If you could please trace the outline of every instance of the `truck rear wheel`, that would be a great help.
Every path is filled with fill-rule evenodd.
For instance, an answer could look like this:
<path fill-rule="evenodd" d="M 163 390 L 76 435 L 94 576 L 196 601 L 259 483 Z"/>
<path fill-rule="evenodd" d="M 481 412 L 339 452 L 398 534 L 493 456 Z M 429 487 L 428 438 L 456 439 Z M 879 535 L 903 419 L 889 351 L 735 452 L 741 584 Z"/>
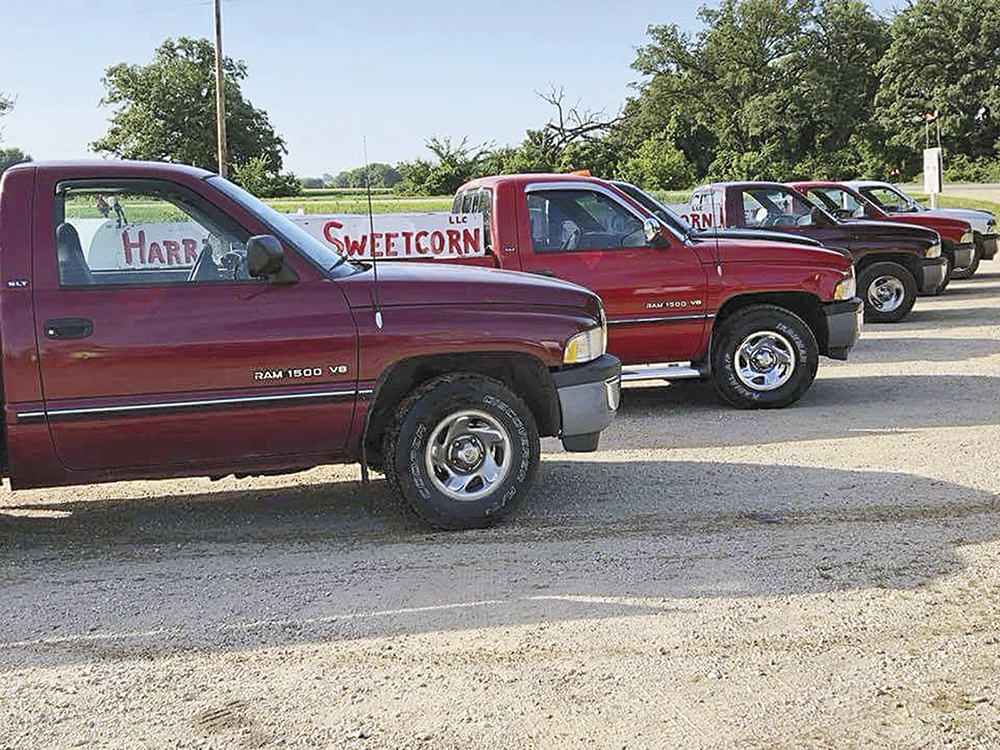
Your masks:
<path fill-rule="evenodd" d="M 859 294 L 864 302 L 866 319 L 872 322 L 897 322 L 906 316 L 912 308 L 917 296 L 917 285 L 913 274 L 902 265 L 892 262 L 876 262 L 865 268 L 859 276 L 858 282 Z"/>
<path fill-rule="evenodd" d="M 780 408 L 796 402 L 813 382 L 818 368 L 818 345 L 812 331 L 802 319 L 788 310 L 773 305 L 755 305 L 740 310 L 723 320 L 715 334 L 712 356 L 713 378 L 717 391 L 727 402 L 739 408 Z"/>
<path fill-rule="evenodd" d="M 426 522 L 441 529 L 456 530 L 490 526 L 508 516 L 531 484 L 540 458 L 539 434 L 533 415 L 522 399 L 498 381 L 477 374 L 453 374 L 437 377 L 421 386 L 401 402 L 385 436 L 383 452 L 386 479 L 395 492 Z"/>

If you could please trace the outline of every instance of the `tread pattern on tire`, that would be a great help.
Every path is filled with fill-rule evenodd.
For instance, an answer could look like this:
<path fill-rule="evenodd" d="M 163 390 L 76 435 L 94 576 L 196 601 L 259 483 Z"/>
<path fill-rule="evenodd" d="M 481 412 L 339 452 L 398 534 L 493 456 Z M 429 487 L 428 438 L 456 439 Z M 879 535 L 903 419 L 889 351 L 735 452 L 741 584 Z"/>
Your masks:
<path fill-rule="evenodd" d="M 530 487 L 537 469 L 540 447 L 537 428 L 533 415 L 523 400 L 503 382 L 477 373 L 452 373 L 433 378 L 422 384 L 400 401 L 386 430 L 383 443 L 384 475 L 393 493 L 405 502 L 412 511 L 426 523 L 437 528 L 455 530 L 479 527 L 500 521 L 514 511 L 517 503 L 511 503 L 490 515 L 488 523 L 456 523 L 453 518 L 434 515 L 408 501 L 396 465 L 395 449 L 405 421 L 414 406 L 426 396 L 444 384 L 459 384 L 463 381 L 473 381 L 484 382 L 503 390 L 514 403 L 517 409 L 526 416 L 528 432 L 532 442 L 528 449 L 534 454 L 534 461 L 530 456 L 527 474 L 519 486 L 523 488 Z"/>

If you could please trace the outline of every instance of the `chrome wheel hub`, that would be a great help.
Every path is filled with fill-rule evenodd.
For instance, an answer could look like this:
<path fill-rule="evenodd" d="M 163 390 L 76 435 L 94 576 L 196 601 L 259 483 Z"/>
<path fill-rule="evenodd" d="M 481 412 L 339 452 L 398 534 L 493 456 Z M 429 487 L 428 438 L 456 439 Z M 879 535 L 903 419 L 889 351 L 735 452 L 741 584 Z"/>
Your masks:
<path fill-rule="evenodd" d="M 737 348 L 734 361 L 737 377 L 743 385 L 757 391 L 770 391 L 780 388 L 790 380 L 795 371 L 796 359 L 795 349 L 787 338 L 781 334 L 773 331 L 760 331 L 747 336 Z"/>
<path fill-rule="evenodd" d="M 475 501 L 485 496 L 506 479 L 512 467 L 511 439 L 505 427 L 493 416 L 477 410 L 462 410 L 445 417 L 434 429 L 424 451 L 425 466 L 435 488 L 450 498 L 463 501 Z"/>
<path fill-rule="evenodd" d="M 905 288 L 901 280 L 893 276 L 879 276 L 873 280 L 868 289 L 868 300 L 872 307 L 881 312 L 891 312 L 900 307 L 905 296 Z"/>

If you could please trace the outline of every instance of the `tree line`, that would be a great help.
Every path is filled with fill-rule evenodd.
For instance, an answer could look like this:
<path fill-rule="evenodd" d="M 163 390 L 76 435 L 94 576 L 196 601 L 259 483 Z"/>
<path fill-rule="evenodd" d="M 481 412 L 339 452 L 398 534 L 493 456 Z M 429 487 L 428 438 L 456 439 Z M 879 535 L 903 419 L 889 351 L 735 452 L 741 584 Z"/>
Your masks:
<path fill-rule="evenodd" d="M 426 143 L 434 158 L 398 163 L 399 188 L 412 193 L 448 194 L 465 180 L 482 174 L 587 169 L 600 176 L 623 178 L 653 189 L 684 189 L 699 181 L 759 179 L 772 180 L 867 177 L 898 180 L 912 180 L 922 169 L 922 148 L 940 143 L 945 149 L 946 178 L 955 181 L 1000 182 L 1000 4 L 995 0 L 915 0 L 888 19 L 875 15 L 863 0 L 723 0 L 717 7 L 701 7 L 702 31 L 692 35 L 673 24 L 651 25 L 631 67 L 641 76 L 636 92 L 614 117 L 566 106 L 564 93 L 557 89 L 542 95 L 553 107 L 553 118 L 514 147 L 473 146 L 433 137 Z"/>
<path fill-rule="evenodd" d="M 674 24 L 651 25 L 632 65 L 639 77 L 634 93 L 613 116 L 571 104 L 559 88 L 540 94 L 552 107 L 552 117 L 516 145 L 475 144 L 441 135 L 425 141 L 431 157 L 368 167 L 371 186 L 418 194 L 448 194 L 469 179 L 486 174 L 587 169 L 597 175 L 626 179 L 654 189 L 681 189 L 703 180 L 873 177 L 908 180 L 920 173 L 924 145 L 943 145 L 948 180 L 1000 182 L 1000 2 L 996 0 L 913 0 L 889 19 L 876 16 L 863 0 L 725 0 L 699 10 L 702 29 L 693 35 Z M 214 49 L 207 39 L 164 40 L 146 65 L 115 64 L 105 70 L 103 105 L 113 108 L 107 133 L 90 145 L 94 151 L 123 158 L 178 161 L 216 171 Z M 282 169 L 287 148 L 264 112 L 245 99 L 239 85 L 249 74 L 244 61 L 224 59 L 230 175 L 239 183 L 260 196 L 292 195 L 306 186 L 365 187 L 364 167 L 302 181 Z M 1 163 L 31 158 L 16 149 L 0 152 Z M 0 94 L 0 116 L 11 110 L 13 100 Z"/>

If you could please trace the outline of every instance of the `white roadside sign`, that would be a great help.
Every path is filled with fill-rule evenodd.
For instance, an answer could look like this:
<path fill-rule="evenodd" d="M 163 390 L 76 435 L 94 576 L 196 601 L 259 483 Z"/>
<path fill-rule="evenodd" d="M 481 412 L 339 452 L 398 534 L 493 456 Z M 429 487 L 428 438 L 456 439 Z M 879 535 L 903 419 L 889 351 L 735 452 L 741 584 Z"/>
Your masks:
<path fill-rule="evenodd" d="M 311 235 L 351 258 L 368 259 L 450 259 L 485 256 L 483 214 L 414 213 L 410 214 L 377 214 L 371 224 L 367 215 L 338 215 L 292 214 L 287 216 Z"/>
<path fill-rule="evenodd" d="M 483 214 L 452 214 L 442 213 L 383 214 L 374 216 L 374 232 L 367 215 L 345 214 L 289 214 L 288 218 L 314 237 L 351 258 L 368 259 L 419 260 L 485 257 Z M 114 219 L 73 219 L 90 268 L 97 270 L 137 270 L 193 267 L 209 233 L 195 222 L 146 222 L 121 225 Z"/>

